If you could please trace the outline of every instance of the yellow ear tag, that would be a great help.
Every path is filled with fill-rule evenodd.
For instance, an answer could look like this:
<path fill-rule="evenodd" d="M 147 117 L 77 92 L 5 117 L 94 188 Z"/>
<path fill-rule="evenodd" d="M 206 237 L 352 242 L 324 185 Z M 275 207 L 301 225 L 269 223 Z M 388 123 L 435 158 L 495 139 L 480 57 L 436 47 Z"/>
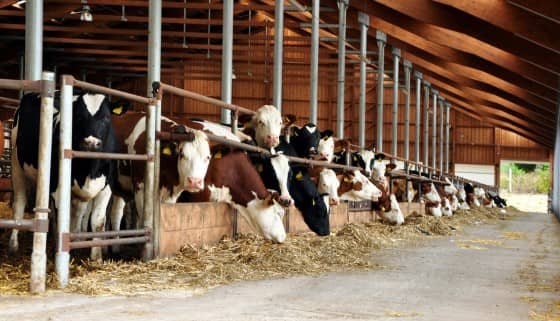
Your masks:
<path fill-rule="evenodd" d="M 296 174 L 296 179 L 301 181 L 302 179 L 303 181 L 303 175 L 301 171 Z"/>
<path fill-rule="evenodd" d="M 162 149 L 162 154 L 170 156 L 172 155 L 172 151 L 170 147 L 167 146 Z"/>
<path fill-rule="evenodd" d="M 353 161 L 357 161 L 357 160 L 356 156 L 353 156 Z"/>
<path fill-rule="evenodd" d="M 381 211 L 385 211 L 385 208 L 383 207 L 381 207 Z"/>
<path fill-rule="evenodd" d="M 259 173 L 263 171 L 263 165 L 262 164 L 258 164 L 257 166 L 257 170 Z"/>
<path fill-rule="evenodd" d="M 351 182 L 351 179 L 348 177 L 344 177 L 344 182 L 348 182 L 347 183 Z"/>
<path fill-rule="evenodd" d="M 113 109 L 113 113 L 117 115 L 121 115 L 123 111 L 123 107 L 122 106 L 118 106 L 120 107 L 117 107 Z"/>
<path fill-rule="evenodd" d="M 217 159 L 221 159 L 222 157 L 222 153 L 220 152 L 218 152 L 214 154 L 214 158 Z"/>
<path fill-rule="evenodd" d="M 312 206 L 315 206 L 316 202 L 315 203 L 315 199 L 312 199 Z"/>

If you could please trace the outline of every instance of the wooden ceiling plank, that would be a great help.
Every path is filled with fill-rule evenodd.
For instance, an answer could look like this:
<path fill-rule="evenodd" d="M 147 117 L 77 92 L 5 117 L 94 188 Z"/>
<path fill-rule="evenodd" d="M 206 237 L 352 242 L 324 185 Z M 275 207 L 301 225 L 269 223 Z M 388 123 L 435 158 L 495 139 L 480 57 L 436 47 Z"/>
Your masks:
<path fill-rule="evenodd" d="M 535 15 L 518 7 L 514 6 L 503 1 L 471 0 L 432 0 L 434 1 L 455 8 L 485 21 L 505 30 L 515 34 L 520 37 L 530 40 L 538 45 L 548 48 L 560 53 L 560 37 L 556 34 L 560 28 L 559 24 L 552 21 Z"/>
<path fill-rule="evenodd" d="M 537 46 L 523 38 L 516 37 L 511 33 L 497 27 L 485 21 L 473 17 L 463 12 L 429 0 L 402 1 L 384 0 L 378 0 L 366 6 L 376 12 L 382 13 L 382 16 L 394 16 L 398 13 L 416 20 L 416 22 L 408 21 L 420 34 L 429 39 L 435 39 L 439 38 L 448 39 L 449 46 L 466 50 L 470 47 L 471 53 L 486 55 L 488 59 L 497 54 L 501 59 L 505 58 L 522 66 L 524 65 L 524 60 L 541 67 L 543 71 L 550 72 L 560 76 L 560 64 L 555 62 L 560 61 L 560 56 L 557 52 Z M 481 46 L 478 42 L 488 44 L 488 46 Z M 506 57 L 505 52 L 510 53 L 512 57 Z M 481 47 L 485 50 L 481 52 L 476 47 Z M 505 51 L 500 54 L 497 49 Z M 402 20 L 408 20 L 403 17 L 398 18 Z"/>
<path fill-rule="evenodd" d="M 17 0 L 0 0 L 0 9 L 11 6 L 13 4 L 17 2 Z"/>
<path fill-rule="evenodd" d="M 555 20 L 556 22 L 560 22 L 560 7 L 556 1 L 546 1 L 524 0 L 508 0 L 507 2 L 512 5 L 514 5 L 525 10 L 533 13 L 547 18 L 551 20 Z"/>

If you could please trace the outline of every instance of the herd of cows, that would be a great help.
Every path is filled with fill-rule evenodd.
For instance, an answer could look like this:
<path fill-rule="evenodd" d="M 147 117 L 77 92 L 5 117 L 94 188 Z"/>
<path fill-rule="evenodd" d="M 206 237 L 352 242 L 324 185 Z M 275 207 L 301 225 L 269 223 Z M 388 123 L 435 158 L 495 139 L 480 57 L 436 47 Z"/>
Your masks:
<path fill-rule="evenodd" d="M 411 188 L 405 189 L 401 181 L 393 180 L 393 193 L 389 193 L 389 181 L 386 174 L 395 167 L 385 161 L 382 154 L 376 154 L 371 150 L 355 151 L 347 150 L 348 143 L 334 138 L 331 130 L 320 131 L 315 124 L 295 125 L 295 116 L 283 117 L 274 106 L 266 105 L 258 109 L 254 115 L 244 121 L 240 118 L 243 128 L 233 134 L 230 127 L 202 120 L 177 121 L 162 116 L 161 132 L 183 133 L 181 140 L 162 141 L 160 153 L 160 201 L 165 203 L 220 201 L 228 202 L 244 217 L 255 232 L 275 242 L 283 242 L 286 238 L 283 217 L 286 207 L 293 205 L 299 210 L 310 230 L 321 236 L 330 234 L 329 207 L 342 201 L 370 201 L 387 223 L 401 225 L 405 220 L 398 203 L 409 200 L 425 202 L 426 212 L 435 216 L 450 215 L 458 209 L 467 209 L 473 206 L 505 206 L 504 200 L 471 185 L 455 186 L 446 178 L 447 184 L 435 185 L 428 179 L 420 184 L 420 193 L 416 190 L 418 186 L 409 182 Z M 104 230 L 108 217 L 112 229 L 119 230 L 122 224 L 136 229 L 142 225 L 143 202 L 144 162 L 101 159 L 73 158 L 72 163 L 72 189 L 71 232 Z M 141 154 L 146 153 L 146 115 L 140 112 L 126 111 L 126 104 L 112 104 L 105 95 L 83 92 L 74 96 L 72 126 L 72 150 L 118 153 Z M 13 211 L 14 219 L 22 219 L 26 206 L 34 191 L 37 177 L 40 98 L 38 94 L 31 93 L 24 95 L 14 117 L 12 133 L 12 180 L 14 194 Z M 60 123 L 57 98 L 55 100 L 50 189 L 53 200 L 53 207 L 57 208 L 58 158 Z M 344 164 L 349 160 L 352 165 L 363 170 L 339 171 L 319 166 L 310 167 L 290 161 L 286 156 L 294 156 Z M 257 152 L 249 152 L 209 141 L 206 132 L 235 141 L 255 145 L 271 151 L 270 157 Z M 9 247 L 11 251 L 18 251 L 18 230 L 12 230 Z M 92 248 L 91 259 L 101 260 L 101 248 Z M 124 211 L 128 202 L 134 200 L 133 211 Z M 126 223 L 122 222 L 125 212 Z"/>

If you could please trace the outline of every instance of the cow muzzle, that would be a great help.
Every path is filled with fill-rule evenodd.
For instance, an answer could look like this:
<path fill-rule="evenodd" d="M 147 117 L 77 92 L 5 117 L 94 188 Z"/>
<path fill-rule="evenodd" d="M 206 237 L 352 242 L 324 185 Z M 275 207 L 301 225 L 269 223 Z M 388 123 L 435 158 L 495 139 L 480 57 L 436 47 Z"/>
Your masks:
<path fill-rule="evenodd" d="M 185 189 L 189 192 L 198 192 L 204 188 L 204 181 L 202 178 L 188 177 L 185 185 Z"/>
<path fill-rule="evenodd" d="M 90 136 L 81 141 L 80 148 L 83 151 L 97 152 L 102 150 L 103 146 L 102 142 L 100 139 Z"/>
<path fill-rule="evenodd" d="M 333 205 L 339 205 L 339 199 L 337 198 L 338 199 L 332 198 L 330 198 L 329 201 L 329 205 L 335 206 Z"/>
<path fill-rule="evenodd" d="M 267 135 L 266 138 L 266 142 L 269 148 L 270 147 L 276 147 L 279 143 L 279 136 L 273 135 Z"/>

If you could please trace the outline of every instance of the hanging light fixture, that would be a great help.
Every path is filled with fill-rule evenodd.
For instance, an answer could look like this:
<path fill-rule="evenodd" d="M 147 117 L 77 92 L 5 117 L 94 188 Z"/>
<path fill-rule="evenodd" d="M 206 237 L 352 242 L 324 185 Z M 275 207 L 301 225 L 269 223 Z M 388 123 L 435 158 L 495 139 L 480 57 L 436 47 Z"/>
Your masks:
<path fill-rule="evenodd" d="M 91 9 L 89 5 L 87 4 L 87 0 L 82 0 L 82 7 L 80 15 L 80 20 L 83 21 L 87 22 L 91 22 L 93 21 L 93 17 L 91 13 Z"/>

